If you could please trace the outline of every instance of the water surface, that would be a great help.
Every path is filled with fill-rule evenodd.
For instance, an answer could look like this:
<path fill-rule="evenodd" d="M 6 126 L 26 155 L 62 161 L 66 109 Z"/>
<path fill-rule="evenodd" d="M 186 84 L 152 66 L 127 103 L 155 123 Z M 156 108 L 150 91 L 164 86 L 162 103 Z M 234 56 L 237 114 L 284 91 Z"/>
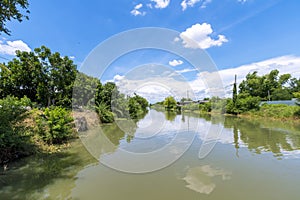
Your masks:
<path fill-rule="evenodd" d="M 300 126 L 289 123 L 282 123 L 265 120 L 250 120 L 233 117 L 224 118 L 216 116 L 212 117 L 208 115 L 200 116 L 196 114 L 181 114 L 162 112 L 151 110 L 144 119 L 137 122 L 120 120 L 116 123 L 102 126 L 98 128 L 81 134 L 81 140 L 74 142 L 68 151 L 51 156 L 27 158 L 11 166 L 9 171 L 5 174 L 0 176 L 0 199 L 107 199 L 111 200 L 124 199 L 137 200 L 144 199 L 171 199 L 175 200 L 190 199 L 212 199 L 216 200 L 249 199 L 298 199 L 300 194 L 299 190 L 300 178 Z M 135 166 L 150 169 L 173 157 L 177 160 L 161 169 L 147 173 L 136 174 L 121 172 L 107 166 L 107 160 L 125 167 Z M 209 129 L 213 127 L 222 127 L 222 133 L 211 136 L 218 136 L 217 143 L 209 154 L 203 158 L 199 159 L 199 151 L 210 134 Z M 169 154 L 162 154 L 157 157 L 149 157 L 141 162 L 122 156 L 122 152 L 144 153 L 146 158 L 149 153 L 165 148 L 169 144 L 173 144 L 168 147 Z M 105 162 L 100 164 L 97 159 Z M 191 145 L 187 144 L 192 141 Z"/>

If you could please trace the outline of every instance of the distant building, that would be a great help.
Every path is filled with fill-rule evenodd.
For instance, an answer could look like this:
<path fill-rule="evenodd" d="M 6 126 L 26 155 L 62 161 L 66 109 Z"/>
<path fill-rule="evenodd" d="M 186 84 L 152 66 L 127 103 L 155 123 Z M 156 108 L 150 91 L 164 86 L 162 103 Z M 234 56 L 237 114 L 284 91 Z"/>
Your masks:
<path fill-rule="evenodd" d="M 297 100 L 295 99 L 291 99 L 293 100 L 286 100 L 272 101 L 263 101 L 262 100 L 261 105 L 266 103 L 267 104 L 283 104 L 293 106 L 298 104 L 296 104 Z"/>

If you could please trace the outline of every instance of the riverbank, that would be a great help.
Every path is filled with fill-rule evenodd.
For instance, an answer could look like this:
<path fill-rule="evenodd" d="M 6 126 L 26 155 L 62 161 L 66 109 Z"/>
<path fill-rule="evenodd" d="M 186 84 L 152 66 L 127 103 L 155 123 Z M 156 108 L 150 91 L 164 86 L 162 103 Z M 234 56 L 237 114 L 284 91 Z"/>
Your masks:
<path fill-rule="evenodd" d="M 215 110 L 210 112 L 205 111 L 201 110 L 185 110 L 181 112 L 186 113 L 192 112 L 201 115 L 206 114 L 215 115 L 219 115 L 221 114 L 227 116 L 233 116 L 250 119 L 266 119 L 274 121 L 289 122 L 289 123 L 300 124 L 300 106 L 293 106 L 281 104 L 265 104 L 261 106 L 260 106 L 259 110 L 253 110 L 242 113 L 236 114 L 230 114 L 225 112 L 223 113 L 220 111 Z"/>

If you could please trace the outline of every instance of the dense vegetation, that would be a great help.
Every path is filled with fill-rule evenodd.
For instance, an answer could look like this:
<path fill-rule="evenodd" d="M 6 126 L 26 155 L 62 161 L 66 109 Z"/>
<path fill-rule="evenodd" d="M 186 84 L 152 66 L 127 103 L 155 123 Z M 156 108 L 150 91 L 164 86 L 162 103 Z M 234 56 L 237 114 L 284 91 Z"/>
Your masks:
<path fill-rule="evenodd" d="M 175 110 L 177 106 L 177 103 L 175 99 L 173 98 L 175 97 L 170 96 L 168 97 L 166 97 L 163 103 L 165 107 L 166 110 Z"/>
<path fill-rule="evenodd" d="M 217 97 L 213 97 L 207 102 L 200 104 L 194 103 L 183 105 L 182 109 L 184 110 L 206 112 L 213 112 L 233 114 L 235 115 L 245 113 L 256 116 L 259 116 L 275 118 L 298 118 L 300 113 L 298 106 L 277 105 L 271 105 L 263 104 L 261 107 L 261 102 L 268 100 L 291 100 L 293 97 L 298 99 L 300 103 L 300 79 L 292 78 L 291 74 L 283 74 L 279 76 L 279 70 L 273 70 L 268 74 L 260 76 L 255 72 L 249 73 L 239 86 L 239 91 L 237 91 L 237 84 L 234 82 L 232 98 L 222 99 Z"/>
<path fill-rule="evenodd" d="M 113 122 L 115 118 L 137 118 L 147 111 L 148 103 L 146 99 L 136 94 L 131 97 L 120 93 L 115 83 L 108 82 L 103 85 L 99 79 L 88 76 L 78 71 L 75 64 L 67 56 L 63 57 L 57 52 L 53 53 L 46 47 L 35 48 L 33 52 L 25 52 L 17 51 L 15 58 L 7 63 L 0 64 L 0 115 L 1 119 L 0 132 L 0 165 L 22 155 L 28 155 L 35 152 L 40 146 L 62 144 L 75 136 L 73 119 L 71 115 L 71 108 L 92 109 L 98 113 L 99 118 L 102 123 L 106 123 Z"/>

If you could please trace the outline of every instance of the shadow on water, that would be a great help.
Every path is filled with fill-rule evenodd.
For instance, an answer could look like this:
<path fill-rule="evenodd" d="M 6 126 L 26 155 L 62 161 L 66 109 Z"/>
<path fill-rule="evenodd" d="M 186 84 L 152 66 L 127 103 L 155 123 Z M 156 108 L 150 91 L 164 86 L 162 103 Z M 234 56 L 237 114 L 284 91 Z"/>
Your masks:
<path fill-rule="evenodd" d="M 7 199 L 60 199 L 64 199 L 70 196 L 71 189 L 75 187 L 75 175 L 87 165 L 98 162 L 92 157 L 91 157 L 79 141 L 72 142 L 72 147 L 64 152 L 49 154 L 41 154 L 23 159 L 15 163 L 12 163 L 9 167 L 10 169 L 0 176 L 0 195 L 2 200 Z"/>

